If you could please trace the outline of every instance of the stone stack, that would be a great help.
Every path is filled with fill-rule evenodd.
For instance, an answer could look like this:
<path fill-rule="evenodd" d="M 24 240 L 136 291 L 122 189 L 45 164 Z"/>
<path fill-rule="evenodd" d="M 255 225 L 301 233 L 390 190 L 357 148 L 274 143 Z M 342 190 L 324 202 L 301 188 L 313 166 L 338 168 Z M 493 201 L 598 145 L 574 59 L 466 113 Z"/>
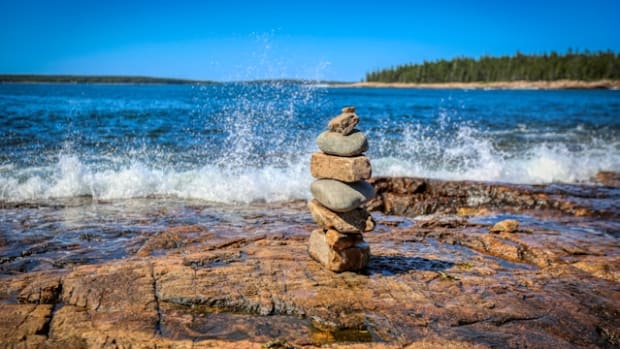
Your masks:
<path fill-rule="evenodd" d="M 311 175 L 317 179 L 311 185 L 311 192 L 314 199 L 307 204 L 314 221 L 322 227 L 312 232 L 309 241 L 309 254 L 326 268 L 334 272 L 359 271 L 367 265 L 370 253 L 369 245 L 363 239 L 362 233 L 372 231 L 376 225 L 373 218 L 361 205 L 374 197 L 374 189 L 366 180 L 371 177 L 371 165 L 369 160 L 363 153 L 368 150 L 368 143 L 363 133 L 355 128 L 360 120 L 353 107 L 342 108 L 342 113 L 330 121 L 328 125 L 329 129 L 318 136 L 317 143 L 321 152 L 313 153 L 311 159 Z"/>

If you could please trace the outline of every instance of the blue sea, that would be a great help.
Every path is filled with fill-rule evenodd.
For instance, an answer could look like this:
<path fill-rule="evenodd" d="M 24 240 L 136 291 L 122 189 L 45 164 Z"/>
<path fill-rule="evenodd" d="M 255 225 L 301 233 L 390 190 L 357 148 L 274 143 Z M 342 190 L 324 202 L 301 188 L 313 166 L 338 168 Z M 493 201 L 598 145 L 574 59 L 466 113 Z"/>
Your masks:
<path fill-rule="evenodd" d="M 280 82 L 202 85 L 0 84 L 0 202 L 38 202 L 53 199 L 88 197 L 98 200 L 168 197 L 222 203 L 274 202 L 308 198 L 311 179 L 309 168 L 310 154 L 318 150 L 315 139 L 342 107 L 354 105 L 360 118 L 359 128 L 368 136 L 369 152 L 374 176 L 411 176 L 455 180 L 468 180 L 534 184 L 555 183 L 591 183 L 598 171 L 620 171 L 620 90 L 503 90 L 342 88 Z"/>

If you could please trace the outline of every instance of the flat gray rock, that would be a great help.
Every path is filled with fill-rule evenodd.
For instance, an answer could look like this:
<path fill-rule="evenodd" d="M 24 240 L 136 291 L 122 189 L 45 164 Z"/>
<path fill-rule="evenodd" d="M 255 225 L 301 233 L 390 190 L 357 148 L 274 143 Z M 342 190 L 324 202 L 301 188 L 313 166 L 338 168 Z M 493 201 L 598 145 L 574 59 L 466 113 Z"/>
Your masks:
<path fill-rule="evenodd" d="M 373 187 L 368 183 L 364 181 L 360 181 L 351 183 L 344 183 L 337 180 L 327 179 L 321 179 L 314 181 L 311 185 L 311 192 L 314 198 L 327 208 L 337 212 L 348 212 L 353 210 L 374 197 L 375 193 Z"/>
<path fill-rule="evenodd" d="M 368 150 L 368 143 L 364 134 L 358 130 L 352 130 L 354 131 L 346 136 L 338 132 L 326 131 L 320 134 L 317 138 L 317 144 L 321 151 L 328 154 L 339 156 L 356 156 L 361 154 Z"/>

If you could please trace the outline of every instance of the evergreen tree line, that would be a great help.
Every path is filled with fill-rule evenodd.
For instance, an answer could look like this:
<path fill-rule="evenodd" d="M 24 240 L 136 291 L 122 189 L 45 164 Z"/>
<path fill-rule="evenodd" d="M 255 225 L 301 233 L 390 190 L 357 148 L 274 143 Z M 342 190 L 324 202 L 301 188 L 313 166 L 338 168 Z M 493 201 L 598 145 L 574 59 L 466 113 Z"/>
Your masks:
<path fill-rule="evenodd" d="M 610 51 L 592 53 L 587 51 L 582 53 L 569 51 L 565 54 L 554 53 L 539 55 L 526 55 L 518 52 L 514 55 L 496 57 L 486 56 L 476 59 L 462 57 L 449 60 L 440 60 L 418 64 L 408 64 L 366 73 L 366 81 L 371 82 L 433 83 L 452 82 L 479 82 L 512 81 L 524 80 L 529 81 L 576 80 L 590 81 L 594 80 L 609 79 L 615 80 L 620 79 L 620 54 L 616 54 Z"/>

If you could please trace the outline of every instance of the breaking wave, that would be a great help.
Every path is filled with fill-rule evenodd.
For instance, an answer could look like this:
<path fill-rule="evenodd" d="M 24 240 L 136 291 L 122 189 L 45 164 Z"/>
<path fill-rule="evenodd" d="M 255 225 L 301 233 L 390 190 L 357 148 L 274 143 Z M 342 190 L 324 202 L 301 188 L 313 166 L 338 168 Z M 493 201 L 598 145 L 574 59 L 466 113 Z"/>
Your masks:
<path fill-rule="evenodd" d="M 309 161 L 311 150 L 317 150 L 310 147 L 302 155 L 292 159 L 286 165 L 269 163 L 258 166 L 242 166 L 243 159 L 231 160 L 234 166 L 206 165 L 190 169 L 175 169 L 173 164 L 157 165 L 135 161 L 117 168 L 103 168 L 96 164 L 85 163 L 77 155 L 60 154 L 56 163 L 46 167 L 15 168 L 11 165 L 0 166 L 0 201 L 24 201 L 83 196 L 89 196 L 96 199 L 122 199 L 155 196 L 170 196 L 228 203 L 249 203 L 255 201 L 279 201 L 295 199 L 307 199 L 309 195 L 308 187 L 312 180 L 309 174 Z M 619 143 L 584 147 L 579 151 L 572 151 L 564 144 L 555 145 L 539 144 L 519 154 L 509 154 L 494 147 L 491 141 L 472 137 L 471 130 L 464 130 L 453 139 L 454 143 L 451 148 L 440 144 L 430 149 L 420 148 L 418 142 L 407 140 L 393 146 L 398 149 L 416 149 L 411 153 L 394 151 L 389 157 L 370 153 L 374 176 L 411 176 L 452 180 L 470 180 L 533 184 L 554 182 L 577 183 L 589 182 L 601 170 L 620 170 Z"/>
<path fill-rule="evenodd" d="M 0 148 L 0 201 L 16 202 L 87 196 L 99 200 L 168 196 L 227 203 L 273 202 L 309 198 L 309 161 L 311 153 L 318 150 L 314 140 L 341 106 L 356 105 L 361 118 L 360 129 L 366 133 L 370 144 L 369 154 L 375 176 L 410 176 L 454 180 L 469 180 L 535 184 L 556 182 L 589 183 L 599 170 L 620 171 L 620 142 L 616 117 L 620 103 L 608 102 L 612 91 L 589 103 L 575 104 L 580 99 L 564 94 L 549 94 L 545 92 L 479 91 L 404 91 L 361 89 L 332 89 L 305 84 L 275 83 L 253 83 L 207 86 L 114 86 L 65 86 L 52 89 L 41 86 L 12 86 L 9 93 L 0 94 L 1 117 L 7 123 L 0 136 L 6 141 Z M 64 95 L 71 95 L 70 103 L 63 103 Z M 446 94 L 456 94 L 458 98 L 444 99 Z M 548 100 L 549 106 L 531 101 Z M 14 95 L 22 88 L 26 97 Z M 500 115 L 494 119 L 483 112 Z"/>

